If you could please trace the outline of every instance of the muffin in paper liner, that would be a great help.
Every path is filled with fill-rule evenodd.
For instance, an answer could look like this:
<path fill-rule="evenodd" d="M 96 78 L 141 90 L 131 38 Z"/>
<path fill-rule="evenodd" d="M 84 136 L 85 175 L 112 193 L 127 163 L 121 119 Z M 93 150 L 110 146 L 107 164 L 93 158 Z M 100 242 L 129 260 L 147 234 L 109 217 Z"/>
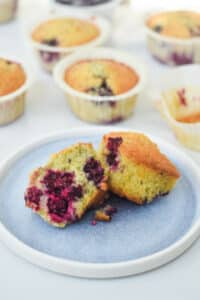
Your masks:
<path fill-rule="evenodd" d="M 177 106 L 177 94 L 185 91 L 184 94 L 187 99 L 196 99 L 195 103 L 192 108 L 193 109 L 188 108 L 188 115 L 199 112 L 200 116 L 200 88 L 196 87 L 189 87 L 181 90 L 173 89 L 163 93 L 161 99 L 155 104 L 162 115 L 174 132 L 178 140 L 185 146 L 194 150 L 200 151 L 200 122 L 191 122 L 189 123 L 176 120 L 187 117 L 184 112 L 187 109 L 183 109 L 183 111 L 178 111 Z"/>
<path fill-rule="evenodd" d="M 41 67 L 48 72 L 51 73 L 56 64 L 65 57 L 75 52 L 85 48 L 96 47 L 104 44 L 107 40 L 110 34 L 110 23 L 102 17 L 91 16 L 84 14 L 71 14 L 69 13 L 65 15 L 60 15 L 50 16 L 41 19 L 36 22 L 30 26 L 28 34 L 28 39 L 32 49 L 35 57 Z M 38 42 L 34 40 L 31 35 L 34 29 L 43 22 L 46 21 L 61 18 L 69 18 L 67 17 L 88 21 L 97 26 L 101 33 L 95 38 L 88 42 L 84 43 L 80 45 L 69 47 L 61 47 L 53 45 L 49 45 Z"/>
<path fill-rule="evenodd" d="M 148 19 L 153 15 L 147 17 L 145 21 L 145 25 L 147 41 L 147 46 L 153 57 L 162 63 L 174 66 L 195 63 L 200 63 L 200 37 L 191 37 L 187 39 L 172 37 L 162 35 L 150 28 L 147 24 Z"/>
<path fill-rule="evenodd" d="M 0 23 L 2 22 L 6 22 L 14 18 L 16 13 L 17 8 L 18 0 L 0 0 Z"/>
<path fill-rule="evenodd" d="M 58 63 L 54 70 L 54 78 L 59 87 L 64 91 L 68 103 L 71 109 L 77 117 L 87 122 L 90 122 L 98 124 L 109 124 L 118 122 L 127 119 L 133 113 L 137 98 L 141 91 L 145 83 L 146 73 L 142 64 L 133 56 L 118 50 L 107 48 L 96 48 L 94 51 L 84 50 L 72 55 Z M 83 60 L 87 60 L 88 59 L 110 59 L 118 62 L 123 63 L 132 68 L 136 71 L 139 77 L 138 83 L 132 88 L 128 92 L 114 96 L 98 96 L 80 92 L 74 89 L 64 81 L 64 72 L 72 65 Z"/>
<path fill-rule="evenodd" d="M 31 83 L 31 79 L 30 70 L 20 63 L 20 64 L 23 68 L 24 72 L 25 70 L 26 79 L 23 85 L 13 92 L 7 94 L 3 96 L 0 96 L 0 126 L 8 124 L 14 121 L 20 117 L 24 112 L 25 108 L 25 103 L 27 91 Z"/>

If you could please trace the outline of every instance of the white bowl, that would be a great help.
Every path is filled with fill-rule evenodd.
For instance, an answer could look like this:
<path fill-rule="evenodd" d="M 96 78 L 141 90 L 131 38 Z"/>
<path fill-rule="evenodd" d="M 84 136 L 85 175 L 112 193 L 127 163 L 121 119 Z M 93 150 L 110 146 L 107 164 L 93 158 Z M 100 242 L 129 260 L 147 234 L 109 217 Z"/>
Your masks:
<path fill-rule="evenodd" d="M 30 27 L 28 34 L 28 39 L 32 48 L 34 51 L 35 56 L 39 62 L 42 68 L 51 73 L 56 63 L 58 63 L 62 59 L 67 56 L 81 49 L 94 47 L 102 45 L 106 42 L 109 36 L 110 32 L 110 25 L 108 21 L 103 18 L 99 17 L 91 17 L 87 15 L 83 14 L 70 14 L 65 15 L 55 16 L 49 16 L 36 21 Z M 72 47 L 61 47 L 51 46 L 40 43 L 33 40 L 31 36 L 32 31 L 43 21 L 54 19 L 59 17 L 73 17 L 81 19 L 90 21 L 91 23 L 96 25 L 100 30 L 100 35 L 96 38 L 91 41 L 81 45 Z"/>
<path fill-rule="evenodd" d="M 59 87 L 63 90 L 67 97 L 67 100 L 73 112 L 81 119 L 88 122 L 104 124 L 111 124 L 125 119 L 131 115 L 135 106 L 137 97 L 143 88 L 146 80 L 146 71 L 143 64 L 135 57 L 125 52 L 110 48 L 96 48 L 94 52 L 86 49 L 68 57 L 58 63 L 54 70 L 54 78 Z M 80 92 L 75 90 L 64 81 L 64 71 L 73 64 L 84 59 L 111 59 L 123 63 L 136 71 L 139 77 L 139 82 L 131 89 L 127 92 L 116 96 L 95 96 Z"/>
<path fill-rule="evenodd" d="M 117 7 L 121 1 L 122 0 L 110 0 L 109 2 L 96 5 L 84 6 L 76 6 L 64 4 L 59 3 L 52 0 L 52 7 L 55 11 L 56 13 L 60 13 L 67 12 L 65 13 L 72 12 L 72 13 L 79 12 L 83 12 L 92 15 L 100 15 L 106 17 L 110 20 L 112 16 L 114 11 Z"/>

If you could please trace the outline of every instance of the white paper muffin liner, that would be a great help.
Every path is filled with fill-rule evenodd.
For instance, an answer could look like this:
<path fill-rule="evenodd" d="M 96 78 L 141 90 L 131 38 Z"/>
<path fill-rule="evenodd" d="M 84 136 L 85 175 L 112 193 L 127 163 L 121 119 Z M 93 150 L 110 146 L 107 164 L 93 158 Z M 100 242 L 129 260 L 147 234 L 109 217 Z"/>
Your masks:
<path fill-rule="evenodd" d="M 110 34 L 110 25 L 108 21 L 103 18 L 99 17 L 90 16 L 83 14 L 71 14 L 69 13 L 65 15 L 55 16 L 50 16 L 39 20 L 33 24 L 30 28 L 28 35 L 28 39 L 33 50 L 34 54 L 40 65 L 43 69 L 49 72 L 52 72 L 55 65 L 61 60 L 65 57 L 81 49 L 92 47 L 96 47 L 104 44 L 107 40 Z M 42 22 L 46 20 L 54 19 L 59 17 L 73 17 L 90 21 L 93 24 L 97 26 L 100 30 L 100 35 L 96 38 L 91 41 L 86 43 L 79 46 L 71 47 L 59 47 L 46 45 L 35 41 L 30 37 L 34 29 Z"/>
<path fill-rule="evenodd" d="M 144 66 L 140 63 L 138 59 L 131 55 L 115 49 L 107 48 L 97 48 L 93 51 L 91 51 L 86 49 L 74 54 L 57 64 L 54 70 L 54 78 L 59 87 L 63 90 L 66 95 L 66 98 L 72 110 L 76 116 L 85 121 L 100 124 L 111 124 L 125 119 L 130 116 L 133 112 L 137 97 L 144 86 L 146 79 L 146 72 Z M 77 91 L 70 87 L 64 80 L 64 74 L 67 68 L 73 64 L 81 60 L 85 60 L 86 59 L 111 59 L 125 64 L 134 69 L 139 76 L 139 80 L 138 84 L 127 92 L 121 95 L 104 97 L 100 96 L 95 96 Z"/>
<path fill-rule="evenodd" d="M 194 150 L 200 151 L 200 122 L 196 123 L 185 123 L 177 121 L 172 114 L 168 104 L 167 105 L 167 101 L 171 99 L 168 98 L 171 96 L 173 100 L 174 90 L 170 91 L 167 91 L 169 92 L 163 94 L 160 100 L 157 104 L 157 107 L 174 132 L 177 138 L 183 145 Z M 190 90 L 192 90 L 192 87 L 190 87 Z M 199 90 L 199 96 L 200 94 L 200 88 Z M 196 92 L 196 86 L 195 89 L 195 94 Z M 200 107 L 198 107 L 199 109 L 200 111 Z"/>
<path fill-rule="evenodd" d="M 18 0 L 0 0 L 0 23 L 2 22 L 6 22 L 14 18 L 16 12 L 17 4 Z"/>
<path fill-rule="evenodd" d="M 149 18 L 150 17 L 146 18 L 145 25 L 146 30 L 147 42 L 148 49 L 155 58 L 162 63 L 170 65 L 181 65 L 195 63 L 200 63 L 200 37 L 194 37 L 187 39 L 182 39 L 171 37 L 164 36 L 154 31 L 146 25 L 146 23 Z"/>
<path fill-rule="evenodd" d="M 20 63 L 22 66 L 25 72 L 26 76 L 26 80 L 24 84 L 19 88 L 15 91 L 4 96 L 0 96 L 0 125 L 5 125 L 12 122 L 18 118 L 23 114 L 25 109 L 25 105 L 26 93 L 31 83 L 31 77 L 30 70 L 23 65 L 25 64 Z M 12 61 L 16 61 L 14 59 L 6 58 Z"/>

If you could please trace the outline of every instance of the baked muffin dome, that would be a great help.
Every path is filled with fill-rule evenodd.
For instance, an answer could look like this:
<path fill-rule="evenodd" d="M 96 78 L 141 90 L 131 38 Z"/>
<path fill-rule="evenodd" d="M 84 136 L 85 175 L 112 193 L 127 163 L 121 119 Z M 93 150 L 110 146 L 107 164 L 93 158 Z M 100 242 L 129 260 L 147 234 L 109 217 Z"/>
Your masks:
<path fill-rule="evenodd" d="M 110 190 L 118 195 L 138 204 L 142 204 L 151 201 L 158 196 L 165 195 L 171 191 L 180 175 L 176 168 L 165 155 L 160 152 L 156 144 L 153 143 L 149 138 L 142 134 L 129 132 L 113 132 L 104 136 L 99 151 L 100 158 L 104 167 L 108 173 L 108 185 Z"/>
<path fill-rule="evenodd" d="M 173 37 L 183 39 L 188 39 L 188 38 L 200 36 L 200 13 L 189 11 L 173 11 L 169 12 L 163 12 L 155 15 L 151 17 L 147 20 L 147 26 L 149 27 L 156 32 L 164 36 Z"/>
<path fill-rule="evenodd" d="M 139 79 L 138 75 L 133 69 L 126 65 L 122 63 L 113 60 L 105 59 L 92 59 L 78 62 L 68 68 L 65 73 L 64 78 L 65 82 L 74 89 L 80 92 L 87 93 L 92 95 L 107 96 L 119 95 L 124 93 L 128 91 L 134 87 L 138 83 Z"/>
<path fill-rule="evenodd" d="M 89 208 L 102 203 L 106 195 L 107 187 L 107 179 L 101 164 L 96 157 L 96 153 L 91 144 L 80 143 L 63 150 L 53 155 L 48 163 L 44 167 L 40 167 L 32 173 L 28 187 L 25 193 L 25 202 L 27 207 L 29 207 L 51 225 L 59 227 L 63 227 L 68 224 L 78 221 Z"/>
<path fill-rule="evenodd" d="M 35 29 L 32 33 L 32 38 L 34 41 L 46 44 L 50 46 L 67 47 L 73 47 L 82 45 L 86 43 L 90 42 L 95 39 L 100 35 L 100 29 L 96 25 L 91 22 L 84 20 L 74 18 L 64 17 L 62 18 L 57 18 L 46 21 L 42 23 L 37 27 Z"/>
<path fill-rule="evenodd" d="M 0 96 L 4 96 L 15 91 L 19 88 L 24 84 L 26 80 L 26 76 L 24 71 L 21 65 L 15 62 L 1 58 L 0 59 Z"/>

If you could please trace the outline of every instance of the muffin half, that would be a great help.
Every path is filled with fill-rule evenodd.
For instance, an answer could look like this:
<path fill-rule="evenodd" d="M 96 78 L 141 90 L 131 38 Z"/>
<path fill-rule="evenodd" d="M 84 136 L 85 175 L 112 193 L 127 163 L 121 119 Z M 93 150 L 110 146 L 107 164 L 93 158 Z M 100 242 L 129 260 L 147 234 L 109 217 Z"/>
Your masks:
<path fill-rule="evenodd" d="M 113 132 L 104 136 L 99 150 L 99 155 L 103 165 L 108 173 L 108 181 L 109 189 L 114 193 L 138 204 L 150 203 L 155 198 L 166 194 L 171 191 L 180 175 L 176 168 L 165 155 L 160 152 L 156 144 L 153 143 L 149 138 L 142 134 L 129 132 Z"/>
<path fill-rule="evenodd" d="M 78 221 L 89 208 L 101 204 L 104 200 L 106 196 L 107 188 L 106 178 L 103 167 L 96 157 L 96 153 L 91 144 L 78 143 L 53 155 L 50 160 L 46 165 L 35 170 L 30 177 L 30 181 L 27 189 L 25 193 L 25 198 L 26 206 L 30 208 L 39 215 L 47 222 L 54 226 L 63 227 L 71 223 Z"/>

